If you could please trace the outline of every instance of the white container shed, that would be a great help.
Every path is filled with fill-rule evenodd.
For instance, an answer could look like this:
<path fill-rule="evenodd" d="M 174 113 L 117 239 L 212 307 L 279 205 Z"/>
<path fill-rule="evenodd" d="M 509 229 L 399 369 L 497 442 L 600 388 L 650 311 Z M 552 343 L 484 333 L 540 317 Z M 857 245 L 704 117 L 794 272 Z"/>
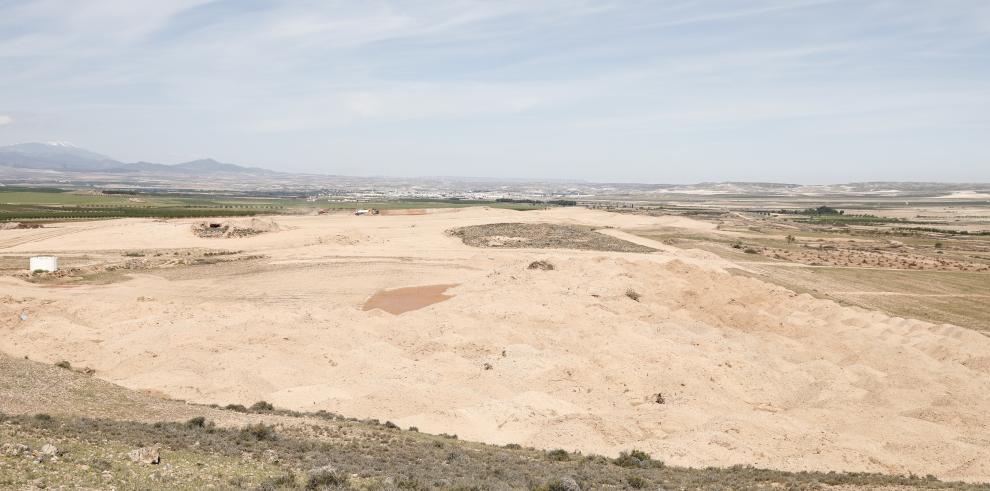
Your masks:
<path fill-rule="evenodd" d="M 52 272 L 57 271 L 58 267 L 58 258 L 54 256 L 36 256 L 30 257 L 29 264 L 29 270 L 33 272 L 41 270 L 41 271 Z"/>

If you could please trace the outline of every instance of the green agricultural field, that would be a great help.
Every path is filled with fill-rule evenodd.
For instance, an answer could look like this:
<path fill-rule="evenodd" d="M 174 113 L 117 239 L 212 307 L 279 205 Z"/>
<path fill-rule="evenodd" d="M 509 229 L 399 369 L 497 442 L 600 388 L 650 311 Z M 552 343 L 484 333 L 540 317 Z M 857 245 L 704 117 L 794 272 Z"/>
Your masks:
<path fill-rule="evenodd" d="M 483 206 L 520 210 L 538 209 L 542 206 L 522 203 L 500 203 L 485 201 L 451 200 L 408 200 L 359 202 L 349 201 L 312 201 L 299 197 L 237 196 L 226 194 L 172 193 L 135 192 L 128 194 L 105 194 L 92 191 L 75 191 L 50 188 L 0 188 L 0 221 L 41 221 L 84 220 L 135 217 L 154 218 L 177 218 L 221 216 L 246 216 L 307 213 L 321 209 L 344 210 L 360 208 L 381 210 Z"/>
<path fill-rule="evenodd" d="M 457 208 L 475 206 L 485 206 L 493 208 L 509 209 L 525 211 L 544 208 L 546 206 L 521 203 L 511 203 L 487 201 L 463 200 L 400 200 L 396 201 L 321 202 L 311 203 L 311 205 L 326 209 L 332 209 L 336 210 L 361 208 L 366 209 L 392 210 L 399 209 L 442 208 Z"/>

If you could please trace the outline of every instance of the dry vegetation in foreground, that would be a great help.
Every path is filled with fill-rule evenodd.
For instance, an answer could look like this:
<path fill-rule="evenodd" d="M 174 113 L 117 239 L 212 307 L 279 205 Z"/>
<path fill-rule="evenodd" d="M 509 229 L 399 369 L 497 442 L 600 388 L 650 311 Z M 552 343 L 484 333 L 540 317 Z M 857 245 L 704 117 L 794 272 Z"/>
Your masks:
<path fill-rule="evenodd" d="M 694 469 L 664 465 L 660 458 L 633 449 L 614 458 L 574 453 L 561 449 L 545 451 L 513 445 L 499 446 L 462 441 L 453 435 L 432 435 L 373 420 L 360 421 L 325 412 L 303 414 L 279 409 L 263 401 L 251 405 L 201 406 L 153 398 L 73 371 L 0 355 L 0 408 L 9 414 L 0 413 L 0 488 L 179 489 L 354 489 L 358 490 L 427 489 L 523 489 L 538 490 L 613 489 L 877 489 L 955 489 L 990 490 L 988 485 L 942 482 L 930 477 L 853 473 L 786 472 L 746 467 Z"/>
<path fill-rule="evenodd" d="M 655 251 L 655 249 L 596 232 L 590 227 L 540 223 L 529 224 L 521 223 L 496 223 L 456 228 L 448 231 L 450 235 L 461 238 L 465 244 L 476 247 L 507 248 L 547 248 L 646 253 Z"/>
<path fill-rule="evenodd" d="M 258 423 L 238 428 L 221 428 L 200 417 L 184 422 L 143 423 L 102 419 L 62 418 L 42 414 L 0 417 L 0 487 L 67 487 L 137 489 L 364 489 L 528 489 L 533 490 L 612 489 L 810 489 L 874 489 L 881 487 L 988 490 L 988 485 L 940 482 L 933 477 L 903 476 L 857 473 L 785 472 L 747 467 L 693 469 L 667 466 L 645 453 L 633 450 L 613 459 L 558 450 L 543 451 L 515 446 L 500 447 L 459 441 L 454 437 L 429 435 L 370 422 L 353 422 L 325 413 L 321 421 L 304 429 L 313 436 L 301 436 L 299 429 L 276 427 Z M 157 465 L 139 460 L 149 453 L 159 458 Z"/>

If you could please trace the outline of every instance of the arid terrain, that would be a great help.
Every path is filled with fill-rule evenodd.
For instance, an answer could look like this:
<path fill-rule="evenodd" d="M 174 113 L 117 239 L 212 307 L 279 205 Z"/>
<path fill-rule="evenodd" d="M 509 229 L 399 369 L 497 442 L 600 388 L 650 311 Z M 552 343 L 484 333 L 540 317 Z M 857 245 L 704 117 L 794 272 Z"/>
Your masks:
<path fill-rule="evenodd" d="M 792 471 L 857 471 L 925 475 L 968 481 L 990 481 L 990 338 L 983 333 L 990 275 L 979 261 L 960 257 L 957 242 L 946 241 L 944 262 L 923 257 L 874 258 L 886 251 L 844 249 L 843 266 L 877 264 L 891 272 L 883 261 L 913 261 L 922 274 L 967 274 L 959 292 L 932 299 L 971 301 L 977 310 L 939 319 L 846 300 L 864 297 L 820 282 L 804 290 L 763 269 L 802 270 L 804 262 L 835 263 L 831 250 L 800 247 L 817 239 L 792 230 L 770 244 L 763 231 L 734 231 L 730 224 L 667 213 L 619 213 L 573 208 L 521 212 L 477 207 L 403 215 L 276 216 L 259 233 L 196 235 L 201 219 L 136 219 L 46 224 L 43 228 L 0 230 L 0 352 L 50 364 L 64 361 L 96 377 L 141 392 L 204 404 L 251 404 L 262 399 L 284 409 L 387 420 L 434 434 L 451 433 L 467 440 L 614 455 L 636 447 L 675 465 L 702 467 L 741 464 Z M 27 274 L 28 255 L 58 255 L 63 272 Z"/>

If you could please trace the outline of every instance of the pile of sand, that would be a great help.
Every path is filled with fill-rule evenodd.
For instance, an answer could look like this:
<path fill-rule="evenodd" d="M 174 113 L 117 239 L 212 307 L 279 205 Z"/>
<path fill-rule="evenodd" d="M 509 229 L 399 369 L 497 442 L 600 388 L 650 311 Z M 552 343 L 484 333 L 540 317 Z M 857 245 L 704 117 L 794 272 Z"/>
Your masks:
<path fill-rule="evenodd" d="M 197 223 L 192 226 L 192 230 L 197 236 L 207 238 L 222 238 L 247 237 L 269 232 L 276 232 L 280 230 L 279 224 L 272 220 L 266 220 L 255 218 L 245 221 L 233 221 L 229 220 L 219 221 L 209 221 Z"/>
<path fill-rule="evenodd" d="M 43 228 L 41 224 L 35 223 L 9 222 L 0 223 L 0 230 L 30 229 Z"/>

